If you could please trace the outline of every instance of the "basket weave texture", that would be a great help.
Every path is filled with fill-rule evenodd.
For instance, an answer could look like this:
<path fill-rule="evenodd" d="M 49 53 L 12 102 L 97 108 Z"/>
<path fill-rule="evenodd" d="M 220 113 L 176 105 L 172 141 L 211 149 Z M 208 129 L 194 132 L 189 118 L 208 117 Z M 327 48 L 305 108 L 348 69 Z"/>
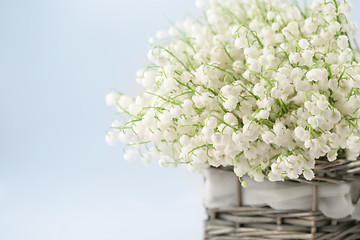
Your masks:
<path fill-rule="evenodd" d="M 301 177 L 295 181 L 312 184 L 312 210 L 275 210 L 269 207 L 259 207 L 243 206 L 242 201 L 241 186 L 239 182 L 237 189 L 238 197 L 238 206 L 207 209 L 208 218 L 205 223 L 205 228 L 204 239 L 209 240 L 266 239 L 299 239 L 344 240 L 360 240 L 360 222 L 354 220 L 349 216 L 342 219 L 333 219 L 326 216 L 318 210 L 318 185 L 326 183 L 336 184 L 349 183 L 355 181 L 360 181 L 360 161 L 337 160 L 333 162 L 329 162 L 324 159 L 318 159 L 315 168 L 315 173 L 316 177 L 311 181 L 307 181 Z M 220 171 L 224 171 L 232 170 L 231 168 L 216 168 Z"/>

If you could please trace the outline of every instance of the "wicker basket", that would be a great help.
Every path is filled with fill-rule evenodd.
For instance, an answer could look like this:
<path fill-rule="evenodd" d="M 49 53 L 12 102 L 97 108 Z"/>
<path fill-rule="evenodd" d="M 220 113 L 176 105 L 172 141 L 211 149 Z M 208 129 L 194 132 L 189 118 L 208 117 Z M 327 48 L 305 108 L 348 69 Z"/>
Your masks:
<path fill-rule="evenodd" d="M 324 159 L 318 160 L 315 168 L 316 176 L 311 182 L 300 178 L 296 182 L 304 182 L 312 185 L 313 192 L 312 197 L 312 210 L 275 210 L 269 207 L 257 207 L 243 206 L 242 203 L 241 185 L 239 183 L 237 188 L 238 196 L 238 206 L 232 207 L 207 209 L 208 217 L 205 223 L 205 232 L 204 239 L 209 240 L 265 239 L 317 239 L 330 240 L 344 239 L 351 240 L 360 239 L 360 223 L 354 220 L 349 217 L 335 220 L 328 217 L 318 211 L 318 185 L 326 183 L 338 184 L 360 180 L 360 161 L 337 160 L 333 162 L 329 162 Z M 222 168 L 218 170 L 232 170 L 227 168 Z"/>

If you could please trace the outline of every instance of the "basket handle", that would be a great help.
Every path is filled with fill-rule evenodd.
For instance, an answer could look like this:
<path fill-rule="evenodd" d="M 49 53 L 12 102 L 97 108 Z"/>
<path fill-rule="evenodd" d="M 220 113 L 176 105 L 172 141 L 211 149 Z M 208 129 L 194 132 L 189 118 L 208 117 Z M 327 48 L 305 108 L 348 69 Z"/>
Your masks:
<path fill-rule="evenodd" d="M 242 206 L 242 187 L 240 182 L 238 178 L 237 181 L 237 204 L 238 206 Z"/>
<path fill-rule="evenodd" d="M 318 186 L 317 184 L 313 184 L 312 191 L 312 211 L 315 212 L 318 210 Z"/>
<path fill-rule="evenodd" d="M 318 186 L 317 184 L 313 184 L 312 187 L 312 209 L 313 215 L 318 209 Z M 315 234 L 317 232 L 317 228 L 316 226 L 312 226 L 311 229 L 311 234 Z"/>

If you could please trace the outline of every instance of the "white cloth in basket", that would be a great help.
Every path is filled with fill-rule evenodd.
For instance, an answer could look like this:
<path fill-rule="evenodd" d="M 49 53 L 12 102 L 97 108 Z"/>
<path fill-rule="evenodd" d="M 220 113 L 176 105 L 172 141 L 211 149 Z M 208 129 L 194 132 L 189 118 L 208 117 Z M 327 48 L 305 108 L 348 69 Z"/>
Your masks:
<path fill-rule="evenodd" d="M 247 176 L 242 179 L 248 183 L 248 187 L 242 190 L 242 201 L 244 205 L 259 206 L 263 206 L 267 205 L 274 209 L 281 210 L 299 209 L 304 210 L 310 210 L 312 206 L 312 185 L 304 183 L 284 182 L 271 182 L 269 181 L 257 182 Z M 360 183 L 332 184 L 323 183 L 318 188 L 318 208 L 323 214 L 331 218 L 338 219 L 351 215 L 355 219 L 360 220 L 360 202 L 355 205 L 352 202 L 359 198 L 360 192 Z M 207 208 L 225 207 L 237 205 L 237 179 L 233 172 L 217 170 L 210 168 L 204 171 L 205 183 L 205 196 L 204 203 Z"/>

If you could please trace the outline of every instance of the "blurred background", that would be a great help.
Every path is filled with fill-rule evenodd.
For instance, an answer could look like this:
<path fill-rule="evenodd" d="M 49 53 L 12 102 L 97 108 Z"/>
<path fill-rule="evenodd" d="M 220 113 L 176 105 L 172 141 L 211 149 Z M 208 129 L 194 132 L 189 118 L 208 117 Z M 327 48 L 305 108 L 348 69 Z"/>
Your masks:
<path fill-rule="evenodd" d="M 105 134 L 113 119 L 114 110 L 105 105 L 105 96 L 113 87 L 134 95 L 142 89 L 135 83 L 135 71 L 147 64 L 148 37 L 169 26 L 168 18 L 182 20 L 186 12 L 200 14 L 192 0 L 174 1 L 157 0 L 153 1 L 139 0 L 135 1 L 115 0 L 1 0 L 0 5 L 0 117 L 0 240 L 115 240 L 124 239 L 134 240 L 153 239 L 201 239 L 204 215 L 202 207 L 202 176 L 189 173 L 186 169 L 161 169 L 156 162 L 149 166 L 142 165 L 140 161 L 126 162 L 122 156 L 122 146 L 109 147 L 104 140 Z"/>
<path fill-rule="evenodd" d="M 123 239 L 136 240 L 151 239 L 166 240 L 201 239 L 205 215 L 202 203 L 202 176 L 190 173 L 185 168 L 161 169 L 156 162 L 148 166 L 142 165 L 139 160 L 132 162 L 123 161 L 121 146 L 109 147 L 104 140 L 105 132 L 112 122 L 114 110 L 105 105 L 105 96 L 113 87 L 134 96 L 142 89 L 135 83 L 135 71 L 147 64 L 148 38 L 159 30 L 166 30 L 171 21 L 182 20 L 186 13 L 199 16 L 202 12 L 196 8 L 193 0 L 172 1 L 166 0 L 136 0 L 132 1 L 118 0 L 0 0 L 0 7 L 0 182 L 0 240 L 115 240 Z M 353 0 L 355 22 L 360 22 L 360 2 Z"/>

